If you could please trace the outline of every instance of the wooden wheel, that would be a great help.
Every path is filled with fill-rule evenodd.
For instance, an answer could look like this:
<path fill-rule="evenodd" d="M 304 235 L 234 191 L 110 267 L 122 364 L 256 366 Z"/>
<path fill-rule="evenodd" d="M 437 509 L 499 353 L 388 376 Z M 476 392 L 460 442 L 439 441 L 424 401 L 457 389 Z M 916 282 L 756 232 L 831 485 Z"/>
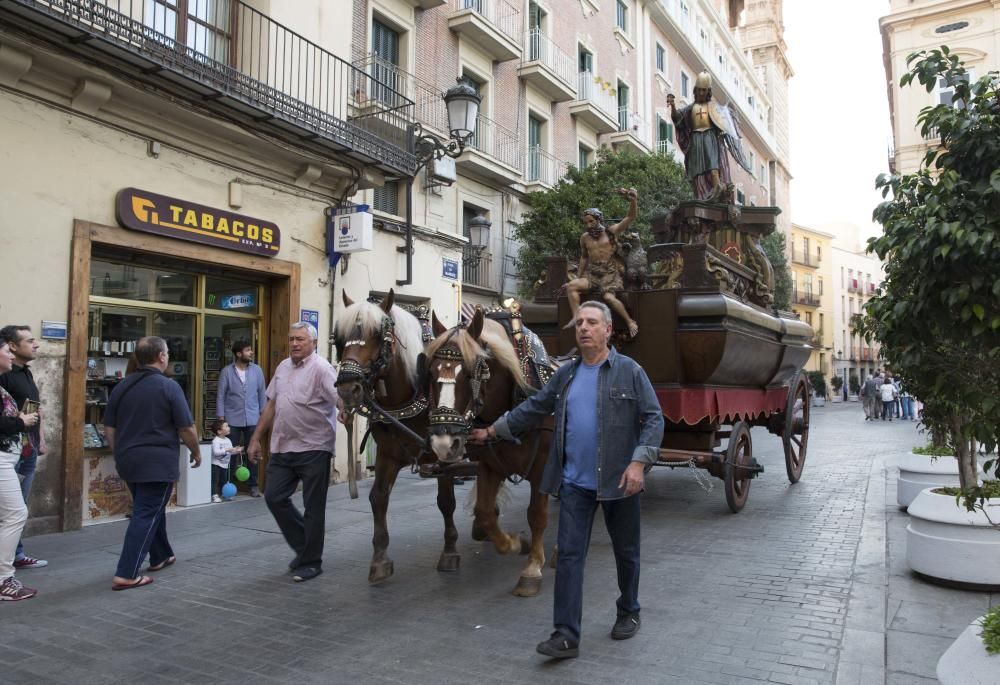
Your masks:
<path fill-rule="evenodd" d="M 748 497 L 753 472 L 738 467 L 750 467 L 754 464 L 752 456 L 752 445 L 749 426 L 742 420 L 733 425 L 730 435 L 725 457 L 724 486 L 727 503 L 733 513 L 738 513 L 744 506 Z"/>
<path fill-rule="evenodd" d="M 786 471 L 790 482 L 794 484 L 799 481 L 803 469 L 806 456 L 809 428 L 810 404 L 810 388 L 806 376 L 800 372 L 794 377 L 790 387 L 785 412 L 782 438 L 785 456 Z"/>

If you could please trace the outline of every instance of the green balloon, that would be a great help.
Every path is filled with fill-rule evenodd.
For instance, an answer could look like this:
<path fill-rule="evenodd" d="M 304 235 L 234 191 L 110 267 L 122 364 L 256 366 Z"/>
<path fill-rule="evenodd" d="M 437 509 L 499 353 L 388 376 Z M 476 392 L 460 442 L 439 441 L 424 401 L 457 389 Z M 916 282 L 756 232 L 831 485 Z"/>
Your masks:
<path fill-rule="evenodd" d="M 235 475 L 236 479 L 242 482 L 248 480 L 250 476 L 250 470 L 245 466 L 239 466 L 235 471 Z"/>

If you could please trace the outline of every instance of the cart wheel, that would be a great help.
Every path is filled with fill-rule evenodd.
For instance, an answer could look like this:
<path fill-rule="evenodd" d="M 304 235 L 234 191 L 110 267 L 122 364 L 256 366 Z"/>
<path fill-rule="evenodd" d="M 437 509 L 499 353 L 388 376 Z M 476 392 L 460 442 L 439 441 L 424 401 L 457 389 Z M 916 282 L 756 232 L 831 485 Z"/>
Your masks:
<path fill-rule="evenodd" d="M 730 435 L 725 457 L 724 487 L 727 503 L 733 513 L 739 513 L 746 503 L 751 483 L 750 473 L 735 467 L 742 466 L 749 466 L 753 463 L 752 456 L 752 446 L 749 426 L 742 420 L 733 425 Z"/>
<path fill-rule="evenodd" d="M 786 471 L 790 482 L 794 484 L 799 481 L 804 465 L 806 454 L 809 430 L 810 402 L 810 389 L 806 376 L 800 372 L 796 376 L 791 383 L 785 411 L 785 420 L 782 432 L 782 438 L 785 456 Z"/>

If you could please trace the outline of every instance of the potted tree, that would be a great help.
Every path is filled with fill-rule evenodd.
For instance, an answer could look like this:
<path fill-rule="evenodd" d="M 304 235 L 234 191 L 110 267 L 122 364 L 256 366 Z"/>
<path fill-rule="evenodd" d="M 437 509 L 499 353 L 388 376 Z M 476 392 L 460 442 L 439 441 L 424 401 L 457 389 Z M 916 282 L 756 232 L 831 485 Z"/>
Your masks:
<path fill-rule="evenodd" d="M 861 387 L 858 375 L 854 373 L 849 373 L 848 383 L 850 394 L 850 399 L 853 401 L 859 401 L 859 394 Z"/>
<path fill-rule="evenodd" d="M 910 55 L 901 86 L 917 81 L 931 93 L 940 81 L 954 87 L 953 103 L 923 108 L 917 122 L 926 138 L 935 130 L 942 144 L 928 151 L 919 170 L 911 175 L 881 175 L 876 183 L 886 199 L 874 210 L 874 218 L 883 226 L 883 234 L 869 241 L 869 251 L 875 251 L 885 264 L 886 277 L 878 293 L 866 305 L 860 333 L 881 343 L 883 355 L 912 393 L 924 401 L 922 422 L 936 439 L 951 449 L 958 463 L 958 489 L 925 488 L 909 505 L 910 523 L 907 529 L 907 559 L 913 570 L 927 577 L 960 585 L 1000 588 L 1000 509 L 1000 488 L 995 481 L 978 482 L 977 448 L 979 443 L 995 444 L 1000 423 L 1000 404 L 995 393 L 1000 384 L 1000 258 L 1000 122 L 1000 74 L 994 71 L 974 82 L 960 60 L 945 47 Z M 996 459 L 989 459 L 982 467 L 995 479 Z"/>
<path fill-rule="evenodd" d="M 911 451 L 900 458 L 897 464 L 899 471 L 897 483 L 897 502 L 900 507 L 906 509 L 922 491 L 928 488 L 951 487 L 960 487 L 959 466 L 954 450 L 939 441 L 937 445 L 933 442 L 924 447 L 914 447 Z M 987 479 L 981 465 L 977 475 L 977 479 Z"/>
<path fill-rule="evenodd" d="M 841 393 L 844 383 L 842 378 L 838 375 L 833 375 L 830 380 L 833 392 L 832 400 L 835 404 L 843 401 L 843 397 Z"/>
<path fill-rule="evenodd" d="M 825 406 L 827 390 L 826 380 L 822 371 L 809 371 L 807 373 L 813 392 L 813 406 Z"/>
<path fill-rule="evenodd" d="M 997 682 L 997 675 L 1000 671 L 1000 605 L 994 605 L 984 616 L 974 621 L 941 657 L 937 665 L 937 675 L 941 685 L 985 685 Z"/>

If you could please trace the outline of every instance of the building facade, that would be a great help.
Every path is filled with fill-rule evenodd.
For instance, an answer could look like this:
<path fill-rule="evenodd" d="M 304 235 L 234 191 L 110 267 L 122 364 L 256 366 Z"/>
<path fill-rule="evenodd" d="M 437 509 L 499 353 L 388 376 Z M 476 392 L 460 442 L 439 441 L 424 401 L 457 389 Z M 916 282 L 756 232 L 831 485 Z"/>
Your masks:
<path fill-rule="evenodd" d="M 831 274 L 829 252 L 834 235 L 815 229 L 792 223 L 789 242 L 790 266 L 792 281 L 791 306 L 794 313 L 803 321 L 813 327 L 815 334 L 814 349 L 805 367 L 806 371 L 820 371 L 826 376 L 830 374 L 833 345 L 833 293 L 830 287 Z"/>
<path fill-rule="evenodd" d="M 918 85 L 900 88 L 899 79 L 908 71 L 906 61 L 909 55 L 920 50 L 933 49 L 945 45 L 965 62 L 972 78 L 982 77 L 987 71 L 998 69 L 1000 50 L 1000 6 L 993 0 L 889 0 L 890 13 L 879 21 L 883 42 L 883 59 L 886 78 L 893 139 L 889 152 L 889 166 L 893 172 L 903 174 L 916 172 L 928 147 L 937 144 L 939 139 L 934 130 L 922 133 L 916 122 L 920 110 L 926 106 L 952 102 L 953 84 L 939 82 L 931 93 Z"/>

